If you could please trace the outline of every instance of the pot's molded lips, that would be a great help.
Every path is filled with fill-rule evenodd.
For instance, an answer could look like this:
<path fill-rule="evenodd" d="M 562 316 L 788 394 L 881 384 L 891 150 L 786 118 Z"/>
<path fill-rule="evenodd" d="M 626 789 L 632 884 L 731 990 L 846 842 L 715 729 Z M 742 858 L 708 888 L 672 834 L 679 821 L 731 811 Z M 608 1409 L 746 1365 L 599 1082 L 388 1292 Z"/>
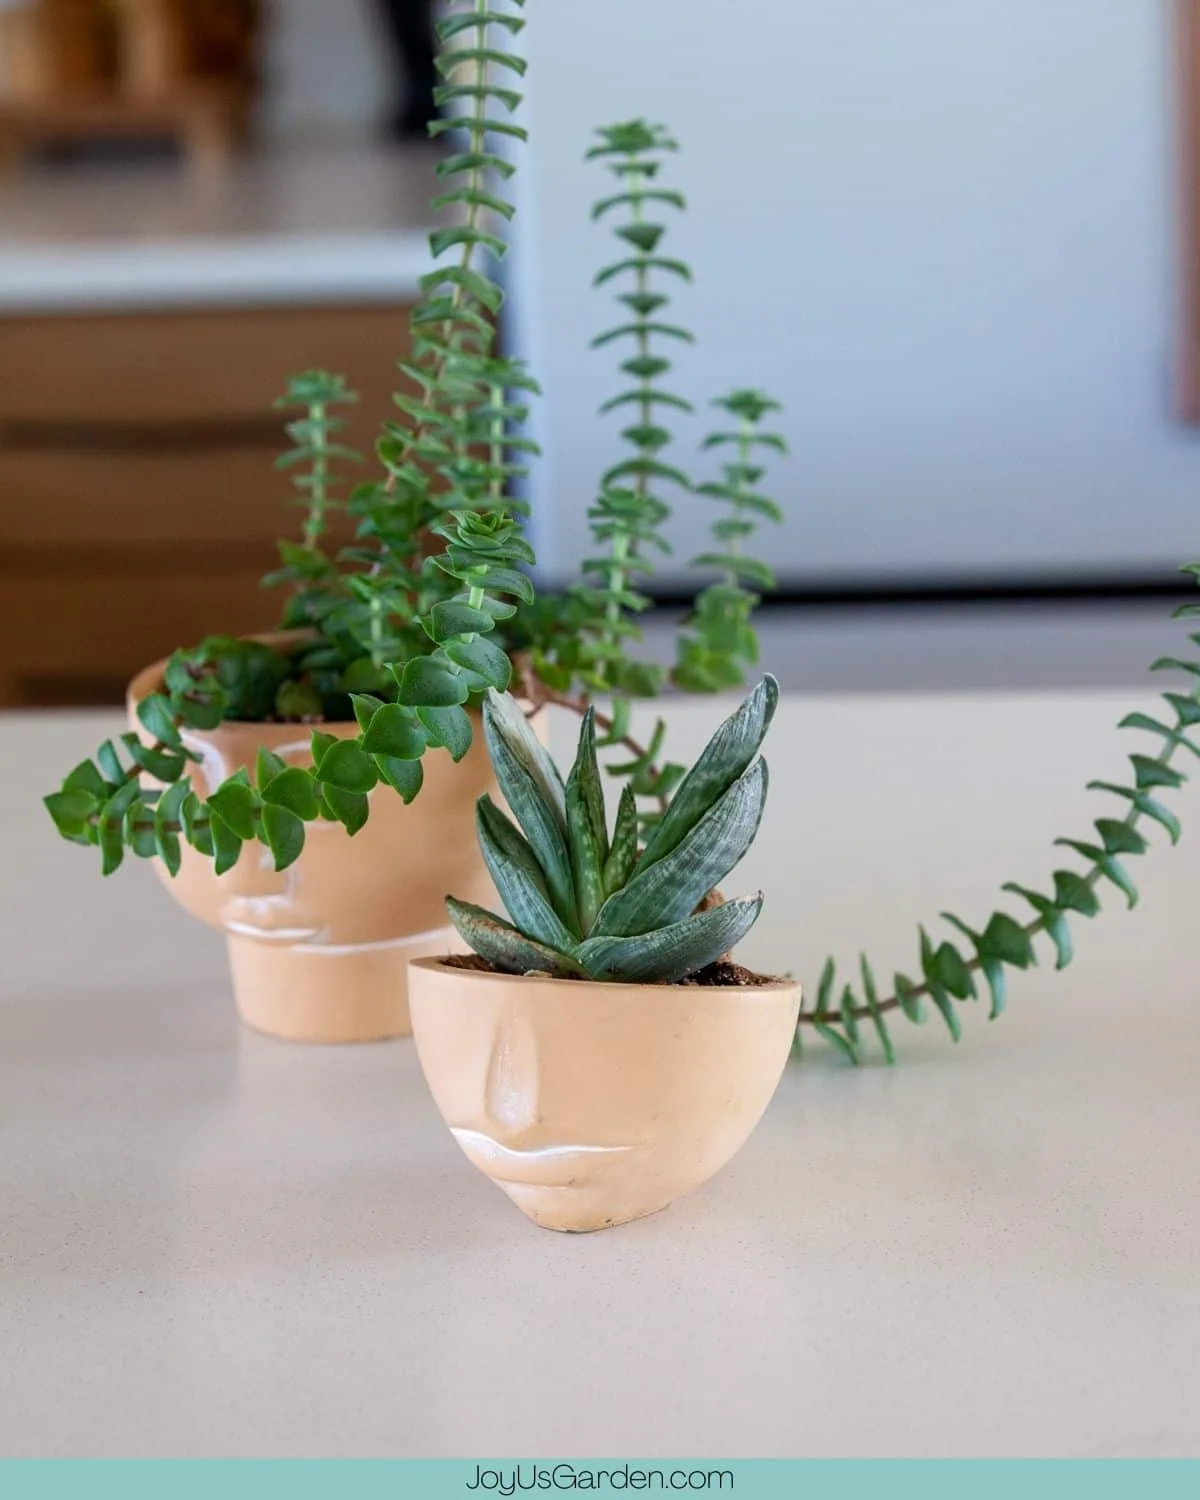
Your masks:
<path fill-rule="evenodd" d="M 410 963 L 409 998 L 419 1060 L 439 1109 L 467 1158 L 542 1227 L 578 1232 L 610 1227 L 657 1211 L 714 1176 L 746 1142 L 774 1093 L 791 1048 L 799 1013 L 800 987 L 790 980 L 759 986 L 672 986 L 559 980 L 544 976 L 511 976 L 448 965 L 440 958 L 420 958 Z"/>
<path fill-rule="evenodd" d="M 338 824 L 321 820 L 307 825 L 304 853 L 287 871 L 276 872 L 269 850 L 248 842 L 234 868 L 217 878 L 210 861 L 185 845 L 180 872 L 173 880 L 159 861 L 153 861 L 169 894 L 194 917 L 226 933 L 235 995 L 243 1021 L 258 1031 L 293 1040 L 328 1042 L 378 1040 L 408 1034 L 407 975 L 410 958 L 462 949 L 446 922 L 445 895 L 450 890 L 477 904 L 492 905 L 497 898 L 477 847 L 474 804 L 485 791 L 499 797 L 481 733 L 477 733 L 468 754 L 457 764 L 441 749 L 425 754 L 423 789 L 410 806 L 382 784 L 370 793 L 372 815 L 353 838 Z M 203 796 L 240 768 L 253 769 L 259 747 L 269 748 L 293 764 L 310 765 L 311 725 L 228 722 L 208 731 L 184 730 L 183 741 L 203 758 L 187 772 Z M 146 668 L 134 678 L 127 692 L 130 724 L 149 741 L 135 714 L 142 697 L 163 687 L 164 660 Z M 322 731 L 343 738 L 358 735 L 357 723 L 320 724 Z M 257 637 L 278 644 L 287 635 Z"/>

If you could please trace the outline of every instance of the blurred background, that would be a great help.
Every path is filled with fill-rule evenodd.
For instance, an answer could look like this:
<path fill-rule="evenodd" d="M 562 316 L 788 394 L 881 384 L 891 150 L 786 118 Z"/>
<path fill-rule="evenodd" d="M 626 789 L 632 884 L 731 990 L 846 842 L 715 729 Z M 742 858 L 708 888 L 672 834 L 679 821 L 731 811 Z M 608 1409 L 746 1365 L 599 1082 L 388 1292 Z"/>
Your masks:
<path fill-rule="evenodd" d="M 643 114 L 669 125 L 684 147 L 670 171 L 691 204 L 668 245 L 696 271 L 672 311 L 699 336 L 672 381 L 698 407 L 667 456 L 704 478 L 705 404 L 734 385 L 763 386 L 782 401 L 790 451 L 765 486 L 788 509 L 788 525 L 765 540 L 781 589 L 763 617 L 768 662 L 794 687 L 855 688 L 1105 683 L 1140 679 L 1150 654 L 1173 641 L 1163 601 L 1179 591 L 1177 565 L 1200 552 L 1197 284 L 1197 0 L 861 0 L 835 6 L 816 0 L 528 0 L 528 152 L 522 165 L 503 342 L 541 377 L 536 544 L 545 579 L 566 580 L 588 548 L 586 513 L 620 425 L 594 412 L 615 387 L 615 358 L 586 346 L 614 318 L 590 278 L 612 251 L 588 212 L 606 179 L 582 159 L 596 125 Z M 436 148 L 423 138 L 431 109 L 430 4 L 416 0 L 0 0 L 0 707 L 114 703 L 135 668 L 207 633 L 267 627 L 278 609 L 256 580 L 271 565 L 288 483 L 271 468 L 281 435 L 272 402 L 289 371 L 321 366 L 345 373 L 364 395 L 351 440 L 364 449 L 388 407 L 425 250 Z M 710 501 L 679 504 L 651 646 L 680 612 L 686 558 L 703 548 Z"/>

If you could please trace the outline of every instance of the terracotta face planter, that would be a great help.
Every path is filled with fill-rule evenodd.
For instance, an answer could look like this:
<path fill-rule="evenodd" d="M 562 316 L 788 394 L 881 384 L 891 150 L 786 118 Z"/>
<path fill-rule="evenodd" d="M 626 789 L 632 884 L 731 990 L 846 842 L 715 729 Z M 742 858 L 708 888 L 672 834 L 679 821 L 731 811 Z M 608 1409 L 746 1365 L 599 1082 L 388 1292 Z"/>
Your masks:
<path fill-rule="evenodd" d="M 570 1231 L 599 1230 L 655 1212 L 714 1176 L 745 1143 L 770 1101 L 785 1065 L 797 1022 L 801 990 L 789 981 L 758 987 L 704 987 L 605 983 L 510 976 L 452 967 L 432 957 L 411 964 L 408 990 L 418 1057 L 438 1108 L 468 1159 L 498 1185 L 527 1216 L 542 1227 Z"/>
<path fill-rule="evenodd" d="M 495 787 L 483 740 L 480 736 L 457 766 L 443 749 L 425 755 L 423 790 L 410 806 L 383 784 L 372 791 L 370 820 L 352 839 L 340 825 L 322 821 L 308 824 L 305 851 L 287 871 L 276 873 L 268 850 L 248 843 L 235 867 L 217 878 L 209 861 L 185 845 L 181 870 L 173 880 L 155 860 L 168 891 L 189 913 L 226 934 L 234 991 L 241 1018 L 255 1030 L 294 1040 L 317 1042 L 371 1041 L 410 1033 L 405 972 L 410 957 L 456 950 L 461 945 L 446 921 L 444 901 L 447 891 L 473 890 L 472 900 L 493 900 L 493 889 L 476 846 L 474 799 Z M 310 764 L 310 729 L 305 725 L 228 723 L 209 731 L 185 731 L 184 742 L 204 759 L 188 769 L 198 792 L 206 795 L 240 767 L 253 768 L 257 748 L 265 746 L 292 764 Z M 139 700 L 162 686 L 162 661 L 140 673 L 127 692 L 132 725 L 142 733 L 133 711 Z M 347 738 L 358 732 L 354 723 L 322 724 L 324 732 Z"/>

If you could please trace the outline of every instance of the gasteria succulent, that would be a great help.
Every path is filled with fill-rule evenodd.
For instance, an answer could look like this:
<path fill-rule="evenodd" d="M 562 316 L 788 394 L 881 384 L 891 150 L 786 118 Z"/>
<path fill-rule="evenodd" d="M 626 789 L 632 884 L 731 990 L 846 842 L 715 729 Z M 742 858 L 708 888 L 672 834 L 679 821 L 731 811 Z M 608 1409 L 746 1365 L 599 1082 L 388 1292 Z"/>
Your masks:
<path fill-rule="evenodd" d="M 633 789 L 625 785 L 610 837 L 596 752 L 595 714 L 590 708 L 583 718 L 575 762 L 565 783 L 512 696 L 492 692 L 484 708 L 484 733 L 498 784 L 516 823 L 485 794 L 476 804 L 479 847 L 512 922 L 452 897 L 447 903 L 453 923 L 470 947 L 499 971 L 625 982 L 675 982 L 702 970 L 731 949 L 751 929 L 762 907 L 762 894 L 726 901 L 708 900 L 750 847 L 760 824 L 767 793 L 767 767 L 758 752 L 778 701 L 778 683 L 768 675 L 720 728 L 682 781 L 644 847 L 640 847 Z"/>

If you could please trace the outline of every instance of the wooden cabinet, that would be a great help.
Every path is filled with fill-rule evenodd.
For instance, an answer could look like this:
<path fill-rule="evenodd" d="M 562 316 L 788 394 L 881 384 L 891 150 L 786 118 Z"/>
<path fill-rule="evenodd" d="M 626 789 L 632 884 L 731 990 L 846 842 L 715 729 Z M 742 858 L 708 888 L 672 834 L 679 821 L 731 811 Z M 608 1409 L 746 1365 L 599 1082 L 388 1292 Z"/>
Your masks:
<path fill-rule="evenodd" d="M 345 438 L 368 457 L 398 382 L 395 364 L 408 350 L 408 308 L 372 306 L 0 318 L 0 706 L 119 702 L 126 681 L 140 665 L 209 633 L 257 630 L 275 623 L 282 600 L 259 587 L 259 577 L 275 560 L 274 538 L 289 531 L 290 483 L 273 465 L 286 440 L 273 401 L 291 371 L 320 367 L 344 374 L 362 395 Z"/>

